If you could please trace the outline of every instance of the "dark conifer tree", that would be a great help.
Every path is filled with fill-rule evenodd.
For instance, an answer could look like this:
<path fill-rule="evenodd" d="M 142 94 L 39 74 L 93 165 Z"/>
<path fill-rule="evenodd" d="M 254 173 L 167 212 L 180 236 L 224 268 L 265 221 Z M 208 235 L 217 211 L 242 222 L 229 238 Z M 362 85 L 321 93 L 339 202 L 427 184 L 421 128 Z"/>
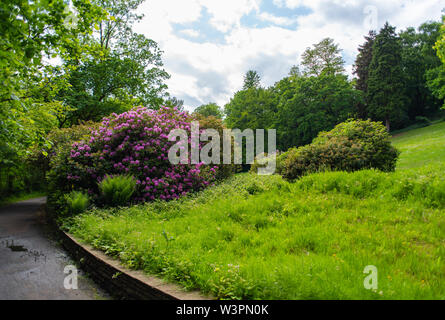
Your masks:
<path fill-rule="evenodd" d="M 395 27 L 393 27 L 387 22 L 376 37 L 374 41 L 372 59 L 370 66 L 368 77 L 368 89 L 366 99 L 368 101 L 367 112 L 374 120 L 384 121 L 388 132 L 391 127 L 391 122 L 397 122 L 406 117 L 406 112 L 407 98 L 405 94 L 403 69 L 401 63 L 401 44 L 395 32 Z"/>
<path fill-rule="evenodd" d="M 356 89 L 361 90 L 366 98 L 368 87 L 368 79 L 369 69 L 372 59 L 372 48 L 375 40 L 376 34 L 375 30 L 371 30 L 365 38 L 366 42 L 359 46 L 358 50 L 359 52 L 355 60 L 354 69 L 353 73 L 357 76 Z M 363 119 L 367 117 L 366 111 L 366 107 L 367 101 L 364 103 L 360 103 L 358 106 L 358 116 Z"/>

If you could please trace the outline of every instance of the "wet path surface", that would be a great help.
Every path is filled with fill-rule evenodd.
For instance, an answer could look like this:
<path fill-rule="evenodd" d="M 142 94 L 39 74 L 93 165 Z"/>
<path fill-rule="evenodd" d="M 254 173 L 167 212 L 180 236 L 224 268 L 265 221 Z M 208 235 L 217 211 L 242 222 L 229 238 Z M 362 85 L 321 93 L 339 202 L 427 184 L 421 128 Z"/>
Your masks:
<path fill-rule="evenodd" d="M 64 270 L 67 265 L 74 265 L 74 263 L 56 241 L 52 240 L 39 209 L 45 202 L 45 198 L 37 198 L 16 203 L 0 209 L 0 299 L 66 299 L 70 300 L 85 299 L 105 299 L 109 297 L 79 270 L 78 275 L 78 289 L 64 289 L 64 278 L 70 274 L 65 274 Z"/>

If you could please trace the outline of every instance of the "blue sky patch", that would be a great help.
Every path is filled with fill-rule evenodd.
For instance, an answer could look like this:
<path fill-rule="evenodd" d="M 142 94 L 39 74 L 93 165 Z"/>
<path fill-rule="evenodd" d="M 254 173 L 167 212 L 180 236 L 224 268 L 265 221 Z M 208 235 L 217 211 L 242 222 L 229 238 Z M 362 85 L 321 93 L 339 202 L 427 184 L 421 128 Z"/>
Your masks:
<path fill-rule="evenodd" d="M 221 44 L 225 44 L 225 34 L 217 29 L 211 25 L 210 20 L 212 16 L 204 6 L 201 11 L 201 17 L 197 20 L 192 22 L 184 23 L 172 23 L 172 27 L 175 34 L 182 38 L 186 39 L 193 42 L 202 43 L 209 42 Z M 199 33 L 199 35 L 195 37 L 182 32 L 181 31 L 190 29 Z"/>

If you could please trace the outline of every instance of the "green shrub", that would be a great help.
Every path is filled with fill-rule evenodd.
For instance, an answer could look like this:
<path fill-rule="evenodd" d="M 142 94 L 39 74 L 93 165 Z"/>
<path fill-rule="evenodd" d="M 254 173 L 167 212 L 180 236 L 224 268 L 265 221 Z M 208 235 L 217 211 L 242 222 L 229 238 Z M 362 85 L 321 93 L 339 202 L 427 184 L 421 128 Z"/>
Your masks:
<path fill-rule="evenodd" d="M 349 120 L 338 125 L 332 130 L 328 132 L 323 132 L 318 135 L 311 144 L 302 147 L 290 149 L 284 160 L 282 172 L 283 177 L 289 180 L 295 179 L 307 173 L 328 170 L 356 171 L 357 170 L 374 168 L 383 171 L 394 171 L 399 153 L 391 144 L 389 135 L 385 128 L 381 123 L 373 122 L 369 120 Z"/>
<path fill-rule="evenodd" d="M 136 190 L 136 181 L 133 176 L 123 175 L 118 175 L 114 176 L 106 176 L 99 184 L 99 189 L 103 197 L 103 199 L 106 205 L 115 206 L 123 206 L 127 204 Z"/>
<path fill-rule="evenodd" d="M 90 201 L 89 196 L 86 194 L 80 191 L 73 191 L 68 194 L 65 195 L 65 199 L 68 206 L 69 212 L 73 215 L 79 214 L 83 212 L 88 208 Z"/>
<path fill-rule="evenodd" d="M 212 129 L 217 130 L 220 136 L 220 163 L 216 171 L 216 179 L 220 181 L 228 178 L 237 172 L 241 171 L 241 165 L 233 164 L 233 160 L 230 164 L 224 164 L 223 153 L 224 149 L 223 140 L 223 130 L 226 129 L 221 119 L 217 118 L 213 116 L 205 116 L 201 114 L 197 113 L 192 114 L 194 120 L 198 121 L 199 123 L 200 130 L 207 129 Z M 234 141 L 232 137 L 231 154 L 232 160 L 234 155 Z"/>

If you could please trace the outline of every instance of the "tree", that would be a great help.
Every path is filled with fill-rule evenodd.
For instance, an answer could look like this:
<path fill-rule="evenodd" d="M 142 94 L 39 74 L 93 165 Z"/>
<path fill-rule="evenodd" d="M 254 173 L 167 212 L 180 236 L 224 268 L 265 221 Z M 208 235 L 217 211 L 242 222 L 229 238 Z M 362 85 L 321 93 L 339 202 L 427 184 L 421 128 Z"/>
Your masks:
<path fill-rule="evenodd" d="M 275 111 L 274 98 L 271 90 L 262 88 L 250 88 L 250 89 L 238 91 L 230 101 L 224 108 L 224 112 L 226 116 L 225 121 L 226 125 L 230 128 L 237 128 L 243 130 L 249 128 L 254 130 L 257 129 L 266 129 L 271 127 Z"/>
<path fill-rule="evenodd" d="M 120 113 L 127 110 L 136 105 L 147 105 L 155 108 L 160 106 L 164 101 L 166 86 L 163 81 L 170 76 L 162 68 L 161 51 L 158 47 L 156 42 L 132 31 L 132 25 L 142 19 L 143 15 L 135 14 L 136 9 L 144 0 L 96 0 L 93 2 L 107 9 L 107 17 L 98 24 L 96 32 L 91 36 L 85 36 L 81 41 L 90 45 L 93 49 L 85 55 L 77 59 L 65 59 L 65 65 L 70 75 L 69 86 L 61 92 L 58 98 L 75 109 L 65 115 L 67 122 L 60 125 L 70 125 L 75 124 L 82 120 L 99 120 L 103 117 L 113 112 Z"/>
<path fill-rule="evenodd" d="M 223 121 L 228 128 L 241 130 L 252 129 L 254 133 L 256 129 L 268 129 L 273 128 L 273 123 L 276 112 L 276 108 L 274 96 L 272 90 L 259 87 L 260 88 L 253 88 L 255 87 L 236 92 L 233 98 L 231 98 L 229 103 L 225 105 L 224 110 L 226 117 Z M 245 159 L 246 149 L 246 140 L 243 138 L 242 145 L 243 159 Z M 242 170 L 248 170 L 250 166 L 243 162 Z M 264 150 L 268 150 L 267 134 L 264 143 L 265 143 Z M 254 148 L 255 155 L 257 151 L 255 143 Z"/>
<path fill-rule="evenodd" d="M 164 101 L 164 105 L 171 108 L 174 107 L 181 111 L 183 111 L 184 107 L 183 108 L 184 101 L 179 99 L 175 97 L 170 97 L 170 96 Z"/>
<path fill-rule="evenodd" d="M 317 135 L 321 131 L 331 130 L 337 124 L 344 121 L 353 115 L 355 105 L 361 102 L 362 95 L 356 90 L 348 80 L 346 75 L 323 74 L 317 77 L 304 77 L 286 78 L 275 84 L 275 91 L 279 98 L 274 124 L 277 131 L 277 146 L 279 150 L 286 150 L 291 147 L 304 145 L 310 143 Z"/>
<path fill-rule="evenodd" d="M 391 121 L 402 120 L 406 117 L 406 108 L 407 98 L 405 94 L 404 81 L 404 76 L 401 61 L 401 44 L 395 32 L 395 28 L 386 23 L 375 39 L 373 47 L 373 56 L 369 72 L 367 101 L 369 101 L 367 112 L 375 120 L 384 121 L 387 129 L 389 132 Z"/>
<path fill-rule="evenodd" d="M 193 113 L 203 115 L 201 116 L 207 117 L 212 116 L 216 118 L 221 119 L 223 118 L 223 112 L 221 108 L 215 103 L 207 103 L 209 104 L 204 104 L 196 108 Z"/>
<path fill-rule="evenodd" d="M 440 100 L 434 97 L 431 91 L 427 86 L 426 81 L 426 75 L 430 70 L 440 66 L 440 60 L 435 54 L 433 47 L 439 35 L 440 23 L 434 22 L 423 23 L 418 29 L 418 33 L 414 28 L 408 28 L 399 34 L 402 48 L 401 54 L 402 60 L 402 66 L 404 74 L 404 83 L 406 94 L 408 98 L 407 110 L 410 120 L 413 121 L 418 116 L 434 115 L 440 107 Z"/>
<path fill-rule="evenodd" d="M 302 56 L 302 63 L 301 63 L 304 67 L 304 74 L 307 76 L 318 76 L 323 73 L 330 74 L 339 74 L 344 72 L 344 61 L 341 55 L 341 50 L 339 49 L 337 44 L 335 44 L 333 39 L 329 38 L 326 38 L 318 43 L 313 45 L 313 48 L 308 47 L 305 51 Z"/>
<path fill-rule="evenodd" d="M 443 101 L 445 98 L 445 15 L 441 17 L 443 22 L 440 28 L 440 34 L 434 46 L 434 50 L 436 51 L 437 55 L 442 63 L 441 65 L 437 67 L 430 70 L 427 74 L 427 85 L 430 89 L 434 95 L 434 96 Z M 442 109 L 445 109 L 445 102 L 442 107 Z"/>
<path fill-rule="evenodd" d="M 375 39 L 376 35 L 375 31 L 371 30 L 365 38 L 365 43 L 359 46 L 359 52 L 356 58 L 353 72 L 357 77 L 356 86 L 355 84 L 356 89 L 361 90 L 366 98 L 368 87 L 368 80 L 369 70 L 372 59 L 372 49 Z M 367 102 L 365 100 L 365 103 L 358 105 L 358 116 L 363 119 L 366 118 L 366 106 Z"/>
<path fill-rule="evenodd" d="M 89 34 L 95 22 L 100 21 L 104 13 L 102 9 L 86 0 L 75 0 L 72 9 L 68 8 L 65 0 L 56 0 L 48 1 L 11 0 L 0 2 L 0 131 L 0 198 L 6 193 L 24 189 L 33 184 L 28 178 L 38 176 L 39 182 L 42 183 L 42 174 L 26 167 L 26 161 L 32 147 L 39 147 L 50 144 L 46 138 L 47 133 L 57 125 L 56 115 L 66 107 L 53 97 L 67 83 L 67 79 L 61 72 L 60 67 L 50 65 L 48 59 L 65 56 L 69 50 L 73 59 L 87 48 L 78 43 L 83 34 Z"/>
<path fill-rule="evenodd" d="M 103 17 L 103 10 L 86 0 L 78 0 L 73 3 L 76 15 L 73 10 L 69 10 L 63 0 L 43 1 L 12 0 L 0 2 L 0 29 L 2 36 L 0 40 L 0 99 L 0 165 L 5 164 L 9 166 L 15 165 L 18 158 L 26 155 L 30 145 L 45 143 L 45 135 L 55 124 L 54 114 L 64 108 L 61 104 L 53 99 L 58 90 L 66 84 L 66 77 L 60 74 L 60 68 L 49 65 L 45 59 L 65 56 L 70 49 L 73 58 L 85 49 L 79 42 L 79 38 L 83 35 L 91 32 L 91 26 Z M 76 18 L 76 24 L 68 18 L 74 14 Z"/>
<path fill-rule="evenodd" d="M 301 72 L 299 66 L 297 65 L 293 65 L 290 70 L 289 72 L 289 76 L 301 76 Z"/>
<path fill-rule="evenodd" d="M 260 77 L 257 71 L 252 70 L 248 70 L 244 77 L 243 91 L 244 90 L 251 88 L 258 88 L 260 85 Z"/>

